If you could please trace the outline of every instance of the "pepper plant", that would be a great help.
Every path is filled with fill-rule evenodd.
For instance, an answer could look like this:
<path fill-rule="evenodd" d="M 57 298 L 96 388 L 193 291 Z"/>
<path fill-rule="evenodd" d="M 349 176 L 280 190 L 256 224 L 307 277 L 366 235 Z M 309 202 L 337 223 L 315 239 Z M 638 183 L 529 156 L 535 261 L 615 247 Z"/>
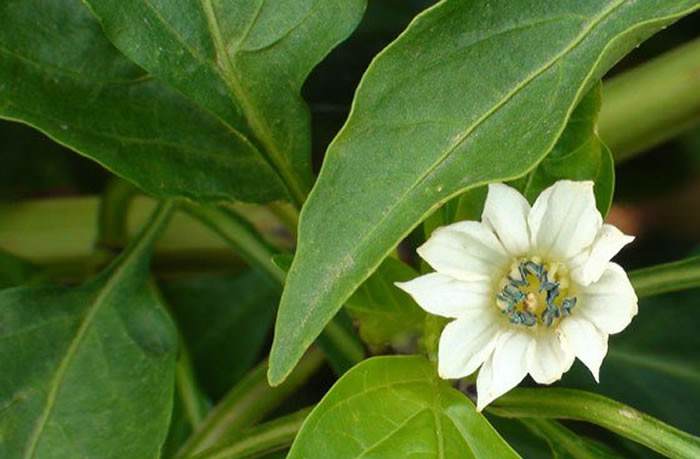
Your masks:
<path fill-rule="evenodd" d="M 700 256 L 665 255 L 664 263 L 627 271 L 608 260 L 632 239 L 604 221 L 614 203 L 616 165 L 673 138 L 696 130 L 700 100 L 700 40 L 684 37 L 652 59 L 633 65 L 635 47 L 679 20 L 697 33 L 699 0 L 445 0 L 439 1 L 353 0 L 0 0 L 0 113 L 5 165 L 26 160 L 29 177 L 62 174 L 53 155 L 80 154 L 82 174 L 99 183 L 99 195 L 6 197 L 0 208 L 0 458 L 323 458 L 700 457 L 698 299 Z M 47 151 L 37 162 L 27 148 L 10 157 L 12 133 L 21 133 Z M 485 336 L 487 313 L 500 332 Z M 31 134 L 9 122 L 26 124 L 47 138 Z M 646 187 L 622 183 L 620 193 Z"/>

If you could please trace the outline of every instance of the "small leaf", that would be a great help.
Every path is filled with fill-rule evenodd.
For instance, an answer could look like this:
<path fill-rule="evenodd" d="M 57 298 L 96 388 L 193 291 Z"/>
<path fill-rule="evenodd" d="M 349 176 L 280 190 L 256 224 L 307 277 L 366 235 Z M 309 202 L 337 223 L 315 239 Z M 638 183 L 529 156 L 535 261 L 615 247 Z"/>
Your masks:
<path fill-rule="evenodd" d="M 415 457 L 434 457 L 515 458 L 519 457 L 498 434 L 465 396 L 437 377 L 436 371 L 424 358 L 416 356 L 387 356 L 368 359 L 355 367 L 339 380 L 310 414 L 294 442 L 288 459 L 323 457 L 338 459 L 364 457 L 398 458 Z"/>
<path fill-rule="evenodd" d="M 538 166 L 522 178 L 512 184 L 520 189 L 530 202 L 534 202 L 542 191 L 561 179 L 578 180 L 590 180 L 595 183 L 594 190 L 597 206 L 602 215 L 606 216 L 611 206 L 614 190 L 614 162 L 611 152 L 602 142 L 596 132 L 596 125 L 601 103 L 601 85 L 597 84 L 579 103 L 569 119 L 566 128 L 552 150 Z"/>
<path fill-rule="evenodd" d="M 389 345 L 399 349 L 405 348 L 411 344 L 411 340 L 420 334 L 425 320 L 425 313 L 413 300 L 409 295 L 396 287 L 393 283 L 411 280 L 419 275 L 414 270 L 404 263 L 394 258 L 387 258 L 376 271 L 350 298 L 346 303 L 345 308 L 353 319 L 359 323 L 360 337 L 368 344 L 380 349 Z"/>
<path fill-rule="evenodd" d="M 490 1 L 488 7 L 458 0 L 445 0 L 419 15 L 406 30 L 372 62 L 358 88 L 349 119 L 328 149 L 320 176 L 301 213 L 297 251 L 280 304 L 270 362 L 269 380 L 278 385 L 339 308 L 409 231 L 443 203 L 462 192 L 492 181 L 506 181 L 526 174 L 554 148 L 578 99 L 622 56 L 649 35 L 699 7 L 696 0 L 627 2 L 618 0 L 593 3 L 572 0 L 539 2 Z"/>
<path fill-rule="evenodd" d="M 92 457 L 121 459 L 155 457 L 159 452 L 167 432 L 172 406 L 176 335 L 172 322 L 160 302 L 157 292 L 148 285 L 148 265 L 151 245 L 168 216 L 171 206 L 162 206 L 147 228 L 129 249 L 97 278 L 78 288 L 48 286 L 15 288 L 0 292 L 0 412 L 0 458 L 61 458 Z"/>
<path fill-rule="evenodd" d="M 162 282 L 163 293 L 168 302 L 190 350 L 199 380 L 202 386 L 212 398 L 217 399 L 224 395 L 259 359 L 272 325 L 279 296 L 279 288 L 263 274 L 256 271 L 246 271 L 238 275 L 204 275 L 192 278 Z"/>

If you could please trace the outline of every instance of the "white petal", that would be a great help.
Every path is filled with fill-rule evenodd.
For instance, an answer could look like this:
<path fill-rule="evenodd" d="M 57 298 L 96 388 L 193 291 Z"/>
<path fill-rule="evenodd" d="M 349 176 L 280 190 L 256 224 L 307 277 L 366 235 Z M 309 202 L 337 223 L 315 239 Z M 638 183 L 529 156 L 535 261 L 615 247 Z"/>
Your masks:
<path fill-rule="evenodd" d="M 497 275 L 501 275 L 508 262 L 505 250 L 492 231 L 480 222 L 464 221 L 436 229 L 428 240 L 417 249 L 418 254 L 437 271 L 462 280 L 477 280 L 492 279 Z"/>
<path fill-rule="evenodd" d="M 560 379 L 563 373 L 567 371 L 573 363 L 574 359 L 573 353 L 563 347 L 559 338 L 553 330 L 548 329 L 539 332 L 531 342 L 528 351 L 528 371 L 535 381 L 540 384 L 550 384 Z"/>
<path fill-rule="evenodd" d="M 490 184 L 482 215 L 482 222 L 490 227 L 497 236 L 505 248 L 511 255 L 518 256 L 524 255 L 529 251 L 530 243 L 530 238 L 527 218 L 530 211 L 530 206 L 526 199 L 516 190 L 503 184 Z"/>
<path fill-rule="evenodd" d="M 394 284 L 408 293 L 424 309 L 429 313 L 445 317 L 454 318 L 462 316 L 469 310 L 482 310 L 490 306 L 495 307 L 495 299 L 490 282 L 482 281 L 462 281 L 440 273 L 431 273 L 416 278 L 407 282 L 398 282 Z"/>
<path fill-rule="evenodd" d="M 491 356 L 482 367 L 477 378 L 477 410 L 480 411 L 494 400 L 518 385 L 527 374 L 527 353 L 532 336 L 527 333 L 516 331 L 509 331 L 502 334 L 497 341 L 496 348 Z"/>
<path fill-rule="evenodd" d="M 563 335 L 563 343 L 589 368 L 597 383 L 599 380 L 599 370 L 608 349 L 608 335 L 597 329 L 591 322 L 584 318 L 579 316 L 571 316 L 563 319 L 559 325 L 558 331 Z"/>
<path fill-rule="evenodd" d="M 606 268 L 599 280 L 585 287 L 579 295 L 573 314 L 581 314 L 593 323 L 597 328 L 606 333 L 613 334 L 622 331 L 631 321 L 638 311 L 638 300 L 633 288 L 624 270 L 618 265 L 614 263 L 608 263 Z"/>
<path fill-rule="evenodd" d="M 613 225 L 605 224 L 604 223 L 592 245 L 576 256 L 573 259 L 569 264 L 572 278 L 578 283 L 585 286 L 591 283 L 599 280 L 611 258 L 615 255 L 626 245 L 633 241 L 635 237 L 626 235 Z"/>
<path fill-rule="evenodd" d="M 442 379 L 453 379 L 465 377 L 474 372 L 492 352 L 499 332 L 499 322 L 494 313 L 484 312 L 480 313 L 472 313 L 451 322 L 444 328 L 440 340 L 438 352 L 438 373 Z"/>
<path fill-rule="evenodd" d="M 595 198 L 593 192 L 593 182 L 576 182 L 564 180 L 557 182 L 540 194 L 529 213 L 528 222 L 533 246 L 541 256 L 550 257 L 561 260 L 567 260 L 580 252 L 592 244 L 602 224 L 602 218 L 595 205 Z"/>

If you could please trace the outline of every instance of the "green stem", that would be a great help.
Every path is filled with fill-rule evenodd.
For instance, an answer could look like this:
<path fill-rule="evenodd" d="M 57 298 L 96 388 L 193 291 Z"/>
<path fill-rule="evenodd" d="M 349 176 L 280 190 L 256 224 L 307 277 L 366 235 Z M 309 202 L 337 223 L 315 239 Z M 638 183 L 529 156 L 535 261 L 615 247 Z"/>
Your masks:
<path fill-rule="evenodd" d="M 604 82 L 603 89 L 603 103 L 598 122 L 599 135 L 610 148 L 618 162 L 626 160 L 700 123 L 700 38 Z"/>
<path fill-rule="evenodd" d="M 696 287 L 700 287 L 700 256 L 695 256 L 683 260 L 654 266 L 630 272 L 630 279 L 634 287 L 637 294 L 640 298 L 659 294 L 687 289 Z"/>
<path fill-rule="evenodd" d="M 289 415 L 282 417 L 247 430 L 233 437 L 230 443 L 208 449 L 192 457 L 192 459 L 240 459 L 253 457 L 274 452 L 290 447 L 295 437 L 313 407 L 309 407 Z"/>
<path fill-rule="evenodd" d="M 134 197 L 141 193 L 132 183 L 116 178 L 110 181 L 102 195 L 99 206 L 98 221 L 98 225 L 97 246 L 111 251 L 119 252 L 129 240 L 128 221 L 129 208 Z"/>
<path fill-rule="evenodd" d="M 596 424 L 618 434 L 642 444 L 659 453 L 672 458 L 681 458 L 700 457 L 700 438 L 694 436 L 673 427 L 623 404 L 599 395 L 578 390 L 558 388 L 538 389 L 515 389 L 497 400 L 489 412 L 499 416 L 513 418 L 552 418 L 578 420 Z"/>
<path fill-rule="evenodd" d="M 221 207 L 188 203 L 183 206 L 188 213 L 201 221 L 222 238 L 251 266 L 257 266 L 278 284 L 283 285 L 286 273 L 272 262 L 272 257 L 276 254 L 271 246 L 267 244 L 252 226 L 229 209 Z"/>
<path fill-rule="evenodd" d="M 272 261 L 276 254 L 274 249 L 261 238 L 256 230 L 227 208 L 204 205 L 188 204 L 186 208 L 191 215 L 199 219 L 220 236 L 244 259 L 252 266 L 260 268 L 283 289 L 286 275 L 286 271 Z M 336 319 L 327 324 L 317 343 L 326 354 L 334 369 L 340 375 L 359 362 L 364 358 L 364 349 L 360 340 Z"/>
<path fill-rule="evenodd" d="M 195 454 L 228 439 L 232 435 L 245 428 L 253 425 L 262 419 L 276 408 L 311 377 L 321 365 L 323 361 L 322 353 L 312 348 L 306 355 L 284 383 L 273 388 L 268 385 L 266 377 L 267 367 L 267 361 L 261 364 L 253 370 L 233 388 L 229 392 L 211 411 L 195 432 L 182 447 L 176 456 L 180 458 Z"/>

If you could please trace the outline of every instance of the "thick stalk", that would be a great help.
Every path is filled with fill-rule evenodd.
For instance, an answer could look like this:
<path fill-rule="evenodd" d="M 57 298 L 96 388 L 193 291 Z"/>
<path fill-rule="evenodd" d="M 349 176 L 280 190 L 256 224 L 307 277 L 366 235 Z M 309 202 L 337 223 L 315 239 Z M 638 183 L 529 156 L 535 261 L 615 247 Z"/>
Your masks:
<path fill-rule="evenodd" d="M 310 407 L 249 429 L 233 437 L 229 443 L 215 446 L 190 458 L 194 459 L 240 459 L 253 457 L 274 452 L 290 447 L 295 437 L 312 408 Z"/>
<path fill-rule="evenodd" d="M 603 102 L 598 122 L 598 130 L 601 137 L 610 148 L 618 162 L 628 159 L 688 129 L 698 125 L 700 121 L 700 38 L 604 82 L 603 89 Z"/>
<path fill-rule="evenodd" d="M 200 452 L 230 438 L 234 434 L 253 425 L 262 419 L 276 408 L 311 377 L 321 365 L 323 361 L 323 354 L 319 351 L 312 348 L 306 355 L 284 383 L 273 388 L 268 385 L 266 375 L 268 362 L 264 362 L 254 369 L 235 386 L 228 393 L 210 412 L 195 432 L 182 447 L 177 456 L 179 458 L 187 457 Z"/>
<path fill-rule="evenodd" d="M 634 287 L 639 298 L 675 291 L 683 290 L 696 287 L 700 287 L 700 255 L 682 260 L 658 265 L 630 272 L 630 279 Z"/>
<path fill-rule="evenodd" d="M 272 261 L 274 256 L 279 254 L 268 244 L 263 240 L 252 226 L 246 224 L 236 214 L 225 208 L 213 206 L 202 206 L 193 204 L 187 206 L 188 212 L 199 219 L 231 245 L 234 250 L 252 266 L 258 267 L 283 289 L 286 271 Z M 341 374 L 359 362 L 364 358 L 364 349 L 358 337 L 343 326 L 337 318 L 327 325 L 319 338 L 318 343 L 326 355 L 336 373 Z"/>
<path fill-rule="evenodd" d="M 663 455 L 673 458 L 683 458 L 700 457 L 700 438 L 694 436 L 666 424 L 659 420 L 618 402 L 596 394 L 573 389 L 553 388 L 539 389 L 515 389 L 495 401 L 489 412 L 502 417 L 519 418 L 552 418 L 577 420 L 596 424 L 620 435 L 642 444 Z"/>
<path fill-rule="evenodd" d="M 176 392 L 182 404 L 184 412 L 189 424 L 195 429 L 204 419 L 208 408 L 208 404 L 201 392 L 198 386 L 189 354 L 184 342 L 181 340 L 176 368 L 175 380 L 176 384 Z"/>
<path fill-rule="evenodd" d="M 252 226 L 229 209 L 221 207 L 191 204 L 184 204 L 187 212 L 205 224 L 214 232 L 224 239 L 249 265 L 258 267 L 277 283 L 283 286 L 286 273 L 272 261 L 275 251 L 257 232 Z"/>

